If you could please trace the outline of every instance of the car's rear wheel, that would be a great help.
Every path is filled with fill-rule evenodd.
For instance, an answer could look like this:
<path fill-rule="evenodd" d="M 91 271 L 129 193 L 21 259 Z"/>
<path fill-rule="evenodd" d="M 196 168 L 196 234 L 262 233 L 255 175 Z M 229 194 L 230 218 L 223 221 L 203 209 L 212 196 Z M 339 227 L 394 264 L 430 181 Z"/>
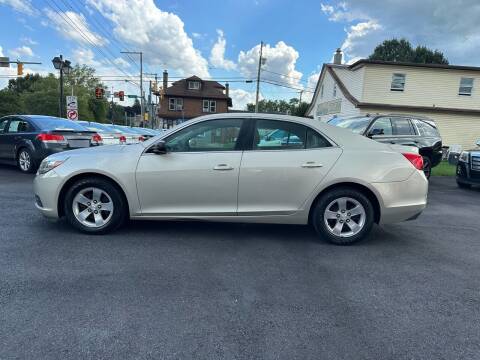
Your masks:
<path fill-rule="evenodd" d="M 361 192 L 355 189 L 346 187 L 333 189 L 324 194 L 315 205 L 312 220 L 315 229 L 320 238 L 337 245 L 350 245 L 363 239 L 371 230 L 374 220 L 374 210 L 371 201 Z"/>
<path fill-rule="evenodd" d="M 109 181 L 101 178 L 87 178 L 74 183 L 67 192 L 65 197 L 64 210 L 67 219 L 69 223 L 80 231 L 92 234 L 103 234 L 114 230 L 120 226 L 125 220 L 127 212 L 127 205 L 122 194 L 118 188 Z"/>
<path fill-rule="evenodd" d="M 17 165 L 20 171 L 24 172 L 25 173 L 32 173 L 36 171 L 36 164 L 32 153 L 29 149 L 25 148 L 21 148 L 17 156 Z"/>
<path fill-rule="evenodd" d="M 423 156 L 423 171 L 427 179 L 429 179 L 431 175 L 432 165 L 431 161 L 429 157 Z"/>

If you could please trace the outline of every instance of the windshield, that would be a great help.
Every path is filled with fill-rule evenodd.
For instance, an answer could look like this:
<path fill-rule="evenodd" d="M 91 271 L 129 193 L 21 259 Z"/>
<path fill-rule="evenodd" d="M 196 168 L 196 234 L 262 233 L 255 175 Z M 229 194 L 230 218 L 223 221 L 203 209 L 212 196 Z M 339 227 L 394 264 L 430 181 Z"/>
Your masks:
<path fill-rule="evenodd" d="M 339 127 L 348 129 L 355 133 L 360 134 L 364 132 L 367 128 L 371 120 L 371 117 L 359 117 L 355 118 L 335 118 L 328 121 L 328 124 Z"/>
<path fill-rule="evenodd" d="M 44 116 L 46 117 L 35 117 L 29 118 L 43 131 L 63 130 L 66 131 L 89 131 L 85 127 L 80 124 L 70 120 L 54 117 L 50 117 Z"/>

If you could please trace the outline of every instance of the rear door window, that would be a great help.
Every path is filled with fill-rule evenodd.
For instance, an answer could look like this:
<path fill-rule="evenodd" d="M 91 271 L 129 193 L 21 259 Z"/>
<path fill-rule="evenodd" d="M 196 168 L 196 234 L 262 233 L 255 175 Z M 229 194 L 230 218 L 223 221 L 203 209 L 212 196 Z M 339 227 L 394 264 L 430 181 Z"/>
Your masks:
<path fill-rule="evenodd" d="M 9 118 L 3 118 L 5 119 L 0 119 L 0 134 L 4 133 L 6 130 L 6 128 Z"/>
<path fill-rule="evenodd" d="M 32 128 L 30 124 L 26 121 L 21 119 L 12 119 L 8 127 L 8 133 L 22 133 L 31 132 Z"/>
<path fill-rule="evenodd" d="M 304 149 L 306 146 L 306 127 L 302 125 L 290 122 L 273 120 L 267 120 L 261 119 L 256 121 L 256 126 L 254 136 L 253 150 L 276 150 L 299 149 Z"/>
<path fill-rule="evenodd" d="M 415 119 L 412 121 L 414 121 L 421 136 L 434 137 L 439 137 L 439 134 L 437 129 L 433 126 L 421 120 Z"/>
<path fill-rule="evenodd" d="M 416 133 L 409 119 L 405 118 L 393 118 L 394 131 L 394 135 L 406 136 L 411 135 L 416 135 Z"/>

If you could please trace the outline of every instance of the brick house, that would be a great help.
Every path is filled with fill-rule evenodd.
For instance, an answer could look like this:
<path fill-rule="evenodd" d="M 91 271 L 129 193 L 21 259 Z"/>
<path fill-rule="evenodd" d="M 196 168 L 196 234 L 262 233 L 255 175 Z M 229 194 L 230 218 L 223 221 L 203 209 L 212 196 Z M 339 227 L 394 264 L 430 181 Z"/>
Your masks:
<path fill-rule="evenodd" d="M 203 80 L 195 75 L 188 78 L 173 82 L 171 86 L 168 86 L 168 73 L 164 70 L 163 77 L 163 88 L 165 91 L 158 110 L 159 124 L 161 128 L 170 128 L 184 121 L 203 115 L 228 112 L 228 108 L 232 106 L 232 101 L 229 95 L 229 87 L 228 83 L 224 86 L 215 81 Z"/>

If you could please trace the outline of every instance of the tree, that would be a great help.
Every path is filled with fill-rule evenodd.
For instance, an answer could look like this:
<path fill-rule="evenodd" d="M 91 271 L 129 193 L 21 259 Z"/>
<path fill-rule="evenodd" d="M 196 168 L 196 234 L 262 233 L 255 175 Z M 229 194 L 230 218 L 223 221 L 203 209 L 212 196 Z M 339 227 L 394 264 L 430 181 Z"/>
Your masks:
<path fill-rule="evenodd" d="M 8 115 L 17 114 L 23 114 L 23 108 L 22 103 L 19 97 L 15 92 L 8 89 L 0 90 L 0 117 Z"/>
<path fill-rule="evenodd" d="M 373 52 L 369 57 L 370 60 L 375 60 L 395 62 L 407 62 L 432 64 L 448 64 L 448 60 L 444 57 L 443 53 L 437 50 L 431 50 L 424 46 L 418 46 L 414 49 L 408 40 L 404 39 L 395 39 L 386 40 L 375 48 Z"/>
<path fill-rule="evenodd" d="M 298 98 L 293 98 L 288 101 L 284 100 L 266 100 L 264 99 L 259 101 L 259 112 L 272 113 L 276 113 L 293 115 L 298 116 L 304 116 L 309 106 L 309 104 L 305 102 L 300 102 Z M 247 104 L 247 110 L 251 112 L 255 111 L 255 105 L 251 103 Z"/>

